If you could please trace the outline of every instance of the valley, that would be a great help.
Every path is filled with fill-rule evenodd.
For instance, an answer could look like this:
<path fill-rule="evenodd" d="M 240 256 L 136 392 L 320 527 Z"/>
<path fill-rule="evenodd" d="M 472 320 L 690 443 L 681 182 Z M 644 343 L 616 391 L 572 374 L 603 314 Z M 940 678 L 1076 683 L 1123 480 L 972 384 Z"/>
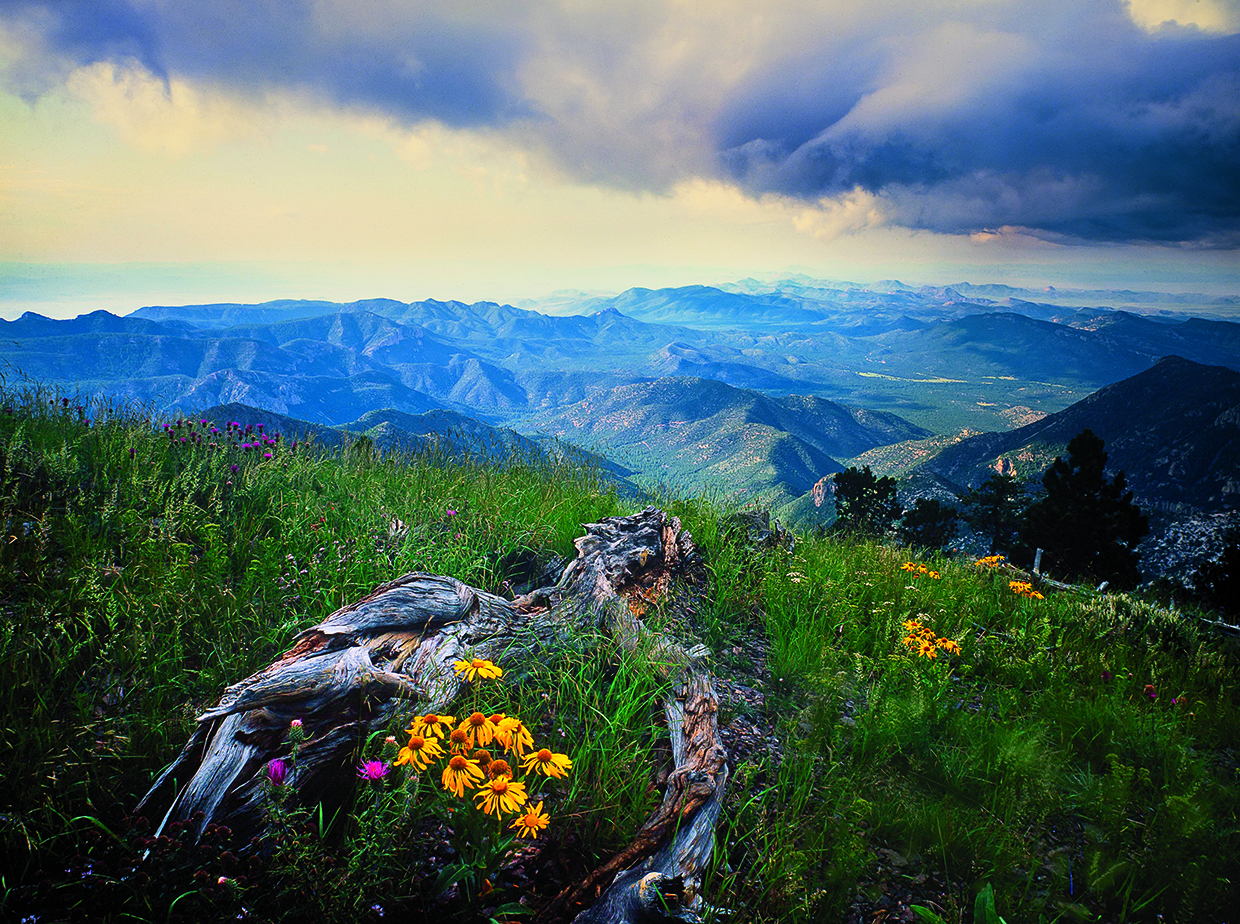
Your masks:
<path fill-rule="evenodd" d="M 455 430 L 458 443 L 525 452 L 572 445 L 594 453 L 628 491 L 664 487 L 733 504 L 760 503 L 801 526 L 830 521 L 833 506 L 824 502 L 824 479 L 855 462 L 885 473 L 924 476 L 964 488 L 1001 463 L 1030 478 L 1085 424 L 1104 436 L 1144 503 L 1171 515 L 1230 510 L 1238 496 L 1229 415 L 1237 400 L 1214 379 L 1240 369 L 1240 331 L 1234 299 L 1123 292 L 1036 292 L 1001 286 L 912 287 L 894 281 L 863 286 L 798 279 L 629 291 L 609 296 L 564 293 L 520 306 L 428 300 L 301 301 L 145 307 L 122 317 L 99 311 L 61 322 L 30 313 L 0 324 L 0 360 L 14 377 L 135 403 L 160 414 L 241 405 L 371 438 L 381 449 L 422 445 Z M 1191 395 L 1196 381 L 1214 397 L 1198 399 L 1222 424 L 1171 426 L 1165 422 L 1197 420 L 1184 405 L 1155 401 L 1142 377 L 1161 369 L 1163 393 Z M 1118 383 L 1140 380 L 1126 405 L 1102 399 Z M 1186 365 L 1164 367 L 1168 355 Z"/>

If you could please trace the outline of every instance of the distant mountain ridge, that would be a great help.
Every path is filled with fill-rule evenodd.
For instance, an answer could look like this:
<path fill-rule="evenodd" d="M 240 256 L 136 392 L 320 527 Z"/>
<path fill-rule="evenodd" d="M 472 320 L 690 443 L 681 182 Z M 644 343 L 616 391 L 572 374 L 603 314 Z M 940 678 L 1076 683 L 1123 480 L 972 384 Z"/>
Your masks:
<path fill-rule="evenodd" d="M 363 300 L 342 304 L 311 300 L 280 300 L 257 305 L 150 306 L 122 318 L 101 311 L 63 322 L 28 313 L 15 321 L 0 321 L 0 367 L 10 380 L 18 376 L 135 401 L 166 413 L 239 402 L 329 427 L 348 427 L 380 408 L 414 417 L 438 411 L 521 432 L 537 444 L 540 430 L 619 454 L 647 479 L 790 504 L 856 456 L 898 443 L 911 463 L 921 437 L 997 430 L 1068 410 L 1096 390 L 1149 370 L 1169 353 L 1197 364 L 1240 370 L 1240 323 L 1165 314 L 1155 317 L 1074 303 L 1061 292 L 962 285 L 913 287 L 894 280 L 867 287 L 797 278 L 768 283 L 630 290 L 614 295 L 557 296 L 555 315 L 491 302 Z M 379 433 L 409 429 L 393 418 L 375 423 Z"/>
<path fill-rule="evenodd" d="M 821 477 L 844 468 L 836 459 L 856 455 L 874 446 L 927 436 L 929 432 L 891 414 L 852 408 L 815 396 L 770 396 L 714 381 L 687 377 L 670 377 L 603 389 L 570 406 L 529 418 L 529 423 L 565 439 L 628 460 L 649 478 L 660 477 L 690 491 L 714 488 L 730 493 L 756 493 L 769 503 L 782 504 L 810 490 Z"/>
<path fill-rule="evenodd" d="M 1176 356 L 1166 357 L 1148 370 L 1104 388 L 1067 409 L 1010 432 L 980 434 L 958 441 L 916 468 L 918 472 L 936 475 L 962 486 L 975 485 L 998 468 L 1023 478 L 1036 477 L 1056 455 L 1064 456 L 1067 442 L 1084 428 L 1092 429 L 1105 443 L 1110 471 L 1123 470 L 1139 504 L 1181 514 L 1205 514 L 1240 508 L 1240 373 L 1224 367 L 1200 365 Z"/>
<path fill-rule="evenodd" d="M 530 439 L 510 429 L 494 427 L 457 413 L 438 409 L 420 414 L 410 414 L 389 408 L 374 410 L 344 425 L 331 427 L 243 403 L 233 402 L 208 408 L 200 412 L 203 418 L 217 422 L 236 422 L 243 426 L 261 426 L 269 434 L 280 433 L 286 444 L 294 440 L 333 450 L 350 447 L 363 437 L 374 451 L 385 453 L 421 453 L 439 451 L 452 458 L 463 459 L 541 462 L 571 458 L 582 464 L 595 467 L 624 493 L 635 494 L 638 490 L 626 477 L 633 473 L 603 457 L 552 441 Z"/>

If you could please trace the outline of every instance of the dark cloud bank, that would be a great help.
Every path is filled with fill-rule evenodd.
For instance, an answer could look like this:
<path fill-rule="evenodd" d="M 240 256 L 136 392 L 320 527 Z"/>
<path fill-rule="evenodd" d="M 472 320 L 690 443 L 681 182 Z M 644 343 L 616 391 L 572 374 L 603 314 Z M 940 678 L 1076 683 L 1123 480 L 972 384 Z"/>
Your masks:
<path fill-rule="evenodd" d="M 507 3 L 500 14 L 470 18 L 453 6 L 430 6 L 360 23 L 323 16 L 323 7 L 291 0 L 164 2 L 140 0 L 0 0 L 0 19 L 41 47 L 14 66 L 9 78 L 25 95 L 38 95 L 73 66 L 105 60 L 139 64 L 158 76 L 205 81 L 254 96 L 273 89 L 306 92 L 334 103 L 370 108 L 408 124 L 431 118 L 453 127 L 486 127 L 535 134 L 568 171 L 592 174 L 585 164 L 614 160 L 616 131 L 626 133 L 624 184 L 663 188 L 672 180 L 709 171 L 754 193 L 775 193 L 812 201 L 861 189 L 880 197 L 886 213 L 900 225 L 954 234 L 1013 226 L 1051 237 L 1103 242 L 1147 241 L 1203 247 L 1240 247 L 1240 39 L 1171 26 L 1149 35 L 1128 21 L 1118 1 L 996 6 L 985 20 L 957 24 L 965 57 L 981 48 L 977 79 L 950 86 L 971 64 L 931 45 L 945 35 L 926 7 L 918 16 L 878 15 L 864 28 L 820 32 L 822 40 L 786 53 L 768 43 L 758 61 L 718 99 L 679 99 L 673 119 L 698 118 L 692 134 L 707 145 L 668 173 L 668 151 L 643 150 L 642 124 L 592 130 L 590 109 L 582 106 L 582 125 L 565 126 L 570 107 L 550 108 L 522 86 L 522 65 L 548 45 L 544 31 L 556 29 L 555 14 L 537 4 Z M 615 56 L 638 52 L 658 16 L 601 43 Z M 599 68 L 599 81 L 619 71 Z"/>

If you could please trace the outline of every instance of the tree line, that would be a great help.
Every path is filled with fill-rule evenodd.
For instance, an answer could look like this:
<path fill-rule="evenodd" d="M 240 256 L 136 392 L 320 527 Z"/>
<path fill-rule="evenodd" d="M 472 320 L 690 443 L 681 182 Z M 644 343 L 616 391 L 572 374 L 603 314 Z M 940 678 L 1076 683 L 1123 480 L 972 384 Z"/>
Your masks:
<path fill-rule="evenodd" d="M 1123 471 L 1109 478 L 1105 471 L 1107 456 L 1102 439 L 1086 428 L 1068 443 L 1066 460 L 1058 456 L 1041 477 L 1042 492 L 1035 496 L 1014 475 L 995 472 L 961 497 L 961 509 L 927 498 L 919 498 L 906 510 L 898 500 L 896 478 L 874 475 L 869 466 L 853 467 L 832 476 L 837 518 L 832 530 L 876 537 L 891 535 L 910 546 L 928 550 L 944 550 L 957 538 L 962 521 L 989 543 L 989 554 L 1000 554 L 1025 567 L 1032 566 L 1037 549 L 1043 550 L 1042 567 L 1058 577 L 1073 581 L 1104 582 L 1121 590 L 1135 586 L 1140 578 L 1136 545 L 1149 531 L 1148 519 L 1134 502 Z"/>

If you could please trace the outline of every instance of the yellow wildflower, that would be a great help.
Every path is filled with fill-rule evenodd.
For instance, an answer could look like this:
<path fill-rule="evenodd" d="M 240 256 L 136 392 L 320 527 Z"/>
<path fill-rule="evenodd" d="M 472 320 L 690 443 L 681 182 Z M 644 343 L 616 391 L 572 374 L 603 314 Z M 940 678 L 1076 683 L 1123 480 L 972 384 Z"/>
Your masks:
<path fill-rule="evenodd" d="M 489 744 L 495 738 L 496 727 L 491 721 L 489 717 L 479 712 L 474 712 L 463 720 L 457 728 L 466 733 L 469 746 L 473 748 L 475 740 L 479 747 L 483 747 Z"/>
<path fill-rule="evenodd" d="M 470 737 L 467 731 L 462 728 L 452 729 L 448 739 L 451 751 L 457 754 L 463 754 L 472 749 L 472 745 Z"/>
<path fill-rule="evenodd" d="M 469 660 L 459 660 L 454 663 L 454 669 L 458 676 L 467 681 L 472 682 L 479 677 L 486 679 L 495 679 L 501 677 L 503 670 L 488 659 L 473 658 Z"/>
<path fill-rule="evenodd" d="M 527 772 L 536 771 L 548 777 L 563 778 L 565 771 L 571 768 L 572 762 L 566 754 L 552 753 L 548 748 L 543 748 L 523 760 L 523 767 Z"/>
<path fill-rule="evenodd" d="M 933 659 L 937 657 L 937 648 L 934 642 L 924 639 L 919 642 L 918 649 L 919 656 L 927 657 Z"/>
<path fill-rule="evenodd" d="M 521 721 L 514 717 L 505 717 L 498 725 L 495 731 L 495 737 L 508 753 L 514 751 L 520 756 L 524 757 L 526 749 L 533 747 L 533 740 L 531 734 Z"/>
<path fill-rule="evenodd" d="M 452 756 L 442 774 L 441 781 L 445 789 L 452 792 L 459 798 L 463 798 L 464 789 L 468 788 L 473 789 L 476 783 L 485 779 L 485 775 L 476 762 L 469 759 L 459 754 Z"/>
<path fill-rule="evenodd" d="M 417 734 L 411 735 L 408 745 L 399 751 L 395 765 L 412 764 L 415 770 L 420 771 L 426 769 L 432 761 L 445 754 L 437 738 L 426 738 Z"/>
<path fill-rule="evenodd" d="M 549 823 L 549 816 L 542 813 L 543 804 L 541 800 L 536 806 L 531 807 L 527 805 L 525 812 L 514 820 L 508 827 L 518 828 L 518 836 L 536 837 L 540 830 L 545 829 Z"/>
<path fill-rule="evenodd" d="M 905 630 L 910 633 L 916 632 L 922 629 L 921 625 L 917 620 L 908 619 L 903 622 L 902 625 Z"/>
<path fill-rule="evenodd" d="M 421 716 L 415 716 L 410 727 L 405 731 L 411 735 L 415 734 L 430 738 L 441 738 L 449 731 L 455 721 L 455 717 L 448 715 L 432 714 Z"/>
<path fill-rule="evenodd" d="M 479 808 L 486 814 L 495 814 L 515 812 L 527 799 L 524 782 L 516 782 L 505 776 L 497 776 L 483 783 L 475 796 Z"/>
<path fill-rule="evenodd" d="M 908 572 L 914 572 L 917 566 L 911 562 L 906 562 L 901 565 L 901 570 Z"/>
<path fill-rule="evenodd" d="M 1009 582 L 1009 587 L 1014 593 L 1034 599 L 1044 599 L 1044 596 L 1039 592 L 1033 589 L 1032 582 L 1014 580 Z"/>
<path fill-rule="evenodd" d="M 936 643 L 939 648 L 952 654 L 960 655 L 961 651 L 960 645 L 955 641 L 945 638 L 939 638 Z"/>
<path fill-rule="evenodd" d="M 514 775 L 511 767 L 506 760 L 499 758 L 490 761 L 486 768 L 488 775 L 492 778 L 496 778 L 500 776 L 505 776 L 510 778 Z"/>

